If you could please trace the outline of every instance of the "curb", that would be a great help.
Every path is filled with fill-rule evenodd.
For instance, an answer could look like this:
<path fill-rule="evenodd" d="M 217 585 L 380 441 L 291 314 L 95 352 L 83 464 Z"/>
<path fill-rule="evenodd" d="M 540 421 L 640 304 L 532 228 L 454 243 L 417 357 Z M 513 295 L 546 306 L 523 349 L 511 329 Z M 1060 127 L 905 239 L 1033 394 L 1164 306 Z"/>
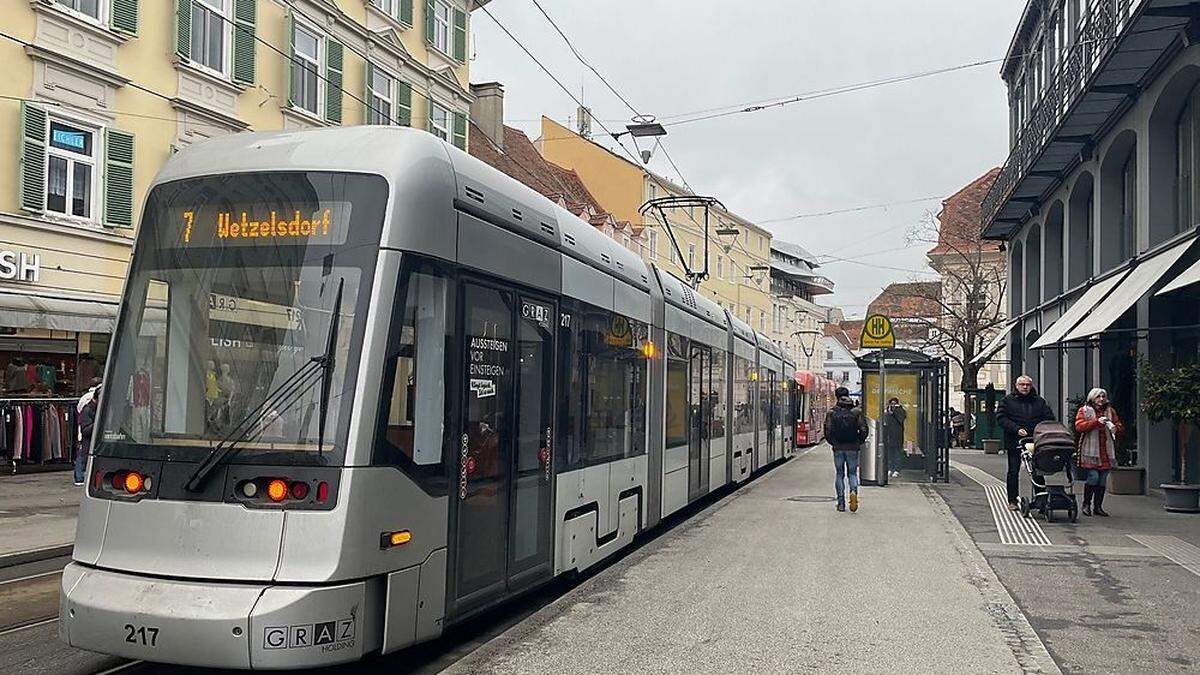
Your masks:
<path fill-rule="evenodd" d="M 35 562 L 71 555 L 73 548 L 73 544 L 62 545 L 29 550 L 0 555 L 0 569 Z"/>

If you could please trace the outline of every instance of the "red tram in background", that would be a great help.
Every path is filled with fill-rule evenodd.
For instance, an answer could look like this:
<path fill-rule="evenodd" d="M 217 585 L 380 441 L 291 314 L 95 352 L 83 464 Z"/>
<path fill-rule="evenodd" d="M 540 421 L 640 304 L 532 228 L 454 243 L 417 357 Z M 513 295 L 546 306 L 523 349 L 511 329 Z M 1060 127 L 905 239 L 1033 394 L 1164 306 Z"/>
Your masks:
<path fill-rule="evenodd" d="M 807 446 L 819 443 L 824 439 L 823 425 L 825 414 L 836 402 L 834 393 L 837 385 L 833 380 L 813 371 L 797 371 L 793 376 L 796 387 L 796 394 L 792 399 L 793 411 L 796 427 L 795 437 L 797 446 Z"/>

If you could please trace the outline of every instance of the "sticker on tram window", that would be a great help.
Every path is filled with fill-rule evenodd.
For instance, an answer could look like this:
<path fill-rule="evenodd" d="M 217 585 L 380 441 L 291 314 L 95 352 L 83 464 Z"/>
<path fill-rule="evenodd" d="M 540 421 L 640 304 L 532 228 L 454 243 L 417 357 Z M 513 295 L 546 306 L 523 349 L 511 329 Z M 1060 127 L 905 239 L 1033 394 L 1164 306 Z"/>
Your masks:
<path fill-rule="evenodd" d="M 469 389 L 475 394 L 477 398 L 488 398 L 496 395 L 496 384 L 494 380 L 471 378 L 469 385 Z"/>
<path fill-rule="evenodd" d="M 493 338 L 472 337 L 469 343 L 468 357 L 469 361 L 469 376 L 473 378 L 493 378 L 504 377 L 506 372 L 505 365 L 509 346 L 507 341 Z"/>
<path fill-rule="evenodd" d="M 273 205 L 248 204 L 222 208 L 211 208 L 202 206 L 180 209 L 177 214 L 179 245 L 185 247 L 264 245 L 301 245 L 309 243 L 332 244 L 345 244 L 349 230 L 352 205 L 347 201 L 331 201 L 318 203 Z"/>
<path fill-rule="evenodd" d="M 263 637 L 263 650 L 300 649 L 318 647 L 325 653 L 330 653 L 353 647 L 355 643 L 355 618 L 280 626 L 265 626 Z"/>
<path fill-rule="evenodd" d="M 551 308 L 543 304 L 532 302 L 522 301 L 521 312 L 522 318 L 535 322 L 544 327 L 549 328 L 551 324 Z"/>

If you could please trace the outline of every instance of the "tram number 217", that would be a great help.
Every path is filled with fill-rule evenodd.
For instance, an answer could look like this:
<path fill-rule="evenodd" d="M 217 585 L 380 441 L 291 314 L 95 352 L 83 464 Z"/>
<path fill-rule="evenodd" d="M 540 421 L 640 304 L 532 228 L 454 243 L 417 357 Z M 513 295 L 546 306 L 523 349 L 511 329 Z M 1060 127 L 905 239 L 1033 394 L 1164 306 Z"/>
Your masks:
<path fill-rule="evenodd" d="M 124 629 L 126 632 L 125 642 L 135 644 L 139 644 L 143 646 L 156 647 L 157 637 L 159 633 L 159 628 L 155 627 L 139 626 L 135 626 L 131 624 L 125 624 Z"/>

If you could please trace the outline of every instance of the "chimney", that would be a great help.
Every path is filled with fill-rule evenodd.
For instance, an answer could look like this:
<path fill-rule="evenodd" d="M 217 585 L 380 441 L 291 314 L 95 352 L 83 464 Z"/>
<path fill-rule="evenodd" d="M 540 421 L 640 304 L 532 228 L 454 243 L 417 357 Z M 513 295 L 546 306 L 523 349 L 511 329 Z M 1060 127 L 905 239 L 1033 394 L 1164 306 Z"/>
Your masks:
<path fill-rule="evenodd" d="M 502 85 L 496 81 L 477 84 L 471 84 L 470 89 L 475 98 L 471 106 L 470 114 L 471 120 L 500 150 L 504 150 L 504 134 L 503 111 L 504 90 Z"/>

